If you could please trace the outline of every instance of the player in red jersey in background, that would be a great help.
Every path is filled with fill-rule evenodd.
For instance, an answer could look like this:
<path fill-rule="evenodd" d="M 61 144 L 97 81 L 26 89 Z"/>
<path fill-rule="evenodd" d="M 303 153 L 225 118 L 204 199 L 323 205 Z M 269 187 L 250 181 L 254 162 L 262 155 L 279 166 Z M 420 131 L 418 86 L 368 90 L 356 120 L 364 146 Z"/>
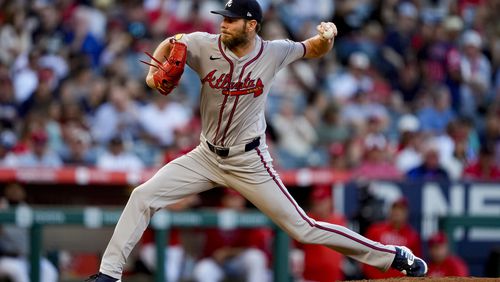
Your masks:
<path fill-rule="evenodd" d="M 384 244 L 407 246 L 417 257 L 422 255 L 420 237 L 416 230 L 408 223 L 408 198 L 402 197 L 392 203 L 387 220 L 383 222 L 374 224 L 369 227 L 365 235 L 368 239 L 379 241 Z M 391 269 L 385 273 L 373 267 L 367 265 L 363 265 L 363 272 L 366 277 L 370 279 L 377 279 L 395 277 L 403 277 L 404 275 L 400 272 Z"/>
<path fill-rule="evenodd" d="M 344 256 L 337 252 L 324 246 L 315 244 L 296 244 L 302 250 L 304 254 L 303 279 L 306 281 L 327 282 L 343 280 L 344 278 L 342 267 Z M 331 187 L 327 185 L 314 187 L 310 197 L 311 205 L 308 214 L 313 219 L 343 226 L 346 226 L 346 221 L 343 216 L 333 212 L 333 205 L 332 200 Z"/>
<path fill-rule="evenodd" d="M 443 232 L 439 232 L 430 237 L 428 242 L 429 248 L 430 262 L 428 266 L 429 267 L 428 276 L 435 277 L 446 277 L 451 276 L 460 277 L 464 277 L 469 275 L 469 271 L 467 266 L 461 258 L 450 253 L 447 236 Z"/>

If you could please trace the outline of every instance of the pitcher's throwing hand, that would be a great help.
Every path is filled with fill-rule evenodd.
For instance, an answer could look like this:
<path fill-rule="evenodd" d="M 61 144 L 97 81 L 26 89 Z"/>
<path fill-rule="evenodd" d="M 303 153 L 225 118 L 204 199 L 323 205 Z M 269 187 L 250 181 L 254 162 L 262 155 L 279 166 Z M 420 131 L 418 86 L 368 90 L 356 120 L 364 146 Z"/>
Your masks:
<path fill-rule="evenodd" d="M 338 33 L 337 28 L 335 24 L 331 22 L 321 22 L 321 24 L 317 26 L 317 30 L 320 36 L 327 40 L 330 40 L 337 36 Z"/>

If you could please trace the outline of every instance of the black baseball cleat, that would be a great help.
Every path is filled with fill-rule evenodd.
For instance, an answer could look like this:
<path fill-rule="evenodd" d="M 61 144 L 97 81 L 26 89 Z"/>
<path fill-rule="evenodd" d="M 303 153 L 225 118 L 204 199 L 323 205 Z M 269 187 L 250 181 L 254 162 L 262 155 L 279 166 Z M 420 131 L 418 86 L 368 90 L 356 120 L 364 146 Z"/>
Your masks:
<path fill-rule="evenodd" d="M 422 259 L 415 256 L 411 251 L 411 250 L 406 247 L 401 246 L 396 248 L 396 254 L 394 259 L 391 265 L 391 267 L 400 271 L 404 274 L 408 276 L 415 277 L 421 277 L 425 276 L 428 270 L 427 264 Z"/>
<path fill-rule="evenodd" d="M 120 282 L 120 280 L 99 272 L 98 274 L 95 274 L 89 277 L 85 282 Z"/>

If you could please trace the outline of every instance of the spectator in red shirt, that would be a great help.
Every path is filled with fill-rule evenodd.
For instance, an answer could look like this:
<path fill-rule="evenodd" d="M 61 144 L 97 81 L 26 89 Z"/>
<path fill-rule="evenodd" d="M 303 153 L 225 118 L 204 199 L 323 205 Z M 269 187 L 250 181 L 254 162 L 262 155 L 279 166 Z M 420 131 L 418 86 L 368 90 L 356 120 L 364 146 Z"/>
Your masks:
<path fill-rule="evenodd" d="M 464 178 L 475 180 L 500 180 L 500 168 L 496 165 L 495 160 L 495 155 L 494 151 L 488 146 L 482 146 L 480 152 L 479 157 L 477 161 L 467 166 L 464 171 Z"/>
<path fill-rule="evenodd" d="M 365 150 L 363 159 L 359 167 L 355 169 L 353 173 L 355 177 L 365 179 L 397 179 L 402 178 L 402 174 L 393 163 L 391 154 L 387 138 L 383 135 L 379 133 L 373 133 L 366 136 L 364 143 Z"/>
<path fill-rule="evenodd" d="M 447 277 L 451 276 L 460 277 L 464 277 L 469 275 L 469 271 L 467 266 L 462 259 L 450 253 L 448 245 L 448 241 L 446 236 L 443 232 L 439 232 L 432 236 L 429 240 L 430 256 L 430 260 L 428 263 L 428 271 L 427 275 L 430 277 Z"/>
<path fill-rule="evenodd" d="M 339 253 L 325 246 L 309 244 L 296 244 L 302 250 L 304 254 L 303 279 L 306 281 L 327 282 L 343 280 L 344 276 L 342 268 L 344 257 Z M 311 207 L 308 215 L 316 220 L 344 226 L 346 226 L 346 221 L 344 217 L 333 212 L 332 196 L 331 191 L 331 186 L 327 185 L 314 187 L 310 197 Z"/>
<path fill-rule="evenodd" d="M 408 201 L 406 197 L 401 197 L 392 204 L 389 213 L 387 222 L 376 223 L 369 227 L 365 235 L 368 238 L 382 243 L 388 245 L 398 245 L 407 247 L 417 256 L 421 256 L 421 241 L 418 233 L 408 222 Z M 385 273 L 373 267 L 363 265 L 363 272 L 366 277 L 370 279 L 379 279 L 393 277 L 403 277 L 404 275 L 396 270 L 389 270 Z"/>
<path fill-rule="evenodd" d="M 210 33 L 216 32 L 215 26 L 213 22 L 207 19 L 205 19 L 200 11 L 200 1 L 192 1 L 191 6 L 189 10 L 189 14 L 183 16 L 179 16 L 174 13 L 169 15 L 167 18 L 166 29 L 166 35 L 173 35 L 179 33 L 189 33 L 198 31 L 202 31 Z"/>
<path fill-rule="evenodd" d="M 193 271 L 194 275 L 194 280 L 198 282 L 214 282 L 223 281 L 226 277 L 243 278 L 244 281 L 253 282 L 264 282 L 269 281 L 268 262 L 268 257 L 270 253 L 271 231 L 266 228 L 242 229 L 228 229 L 211 228 L 206 230 L 205 237 L 205 247 L 203 251 L 203 257 L 195 266 Z M 236 191 L 232 189 L 227 189 L 221 200 L 221 208 L 237 212 L 241 212 L 245 209 L 246 199 Z"/>

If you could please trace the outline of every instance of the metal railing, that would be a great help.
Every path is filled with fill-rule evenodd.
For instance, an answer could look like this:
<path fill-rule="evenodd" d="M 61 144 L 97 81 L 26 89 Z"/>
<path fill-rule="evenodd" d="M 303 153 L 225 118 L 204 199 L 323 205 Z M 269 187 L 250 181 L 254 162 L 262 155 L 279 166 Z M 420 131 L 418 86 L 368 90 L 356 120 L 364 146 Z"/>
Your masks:
<path fill-rule="evenodd" d="M 270 227 L 276 230 L 273 254 L 273 269 L 274 281 L 279 282 L 290 281 L 288 260 L 289 244 L 289 238 L 285 232 L 280 229 L 267 217 L 259 212 L 249 212 L 239 213 L 229 210 L 215 211 L 211 210 L 176 212 L 169 212 L 165 210 L 161 210 L 154 215 L 151 221 L 151 225 L 154 229 L 157 261 L 157 268 L 155 272 L 155 282 L 165 282 L 165 264 L 166 260 L 164 250 L 168 245 L 168 232 L 171 227 L 181 227 L 185 228 L 196 227 L 217 227 L 228 230 L 238 228 Z M 51 209 L 20 207 L 15 209 L 0 211 L 0 224 L 11 224 L 30 229 L 30 282 L 40 282 L 40 261 L 42 246 L 43 227 L 47 225 L 77 225 L 89 228 L 97 228 L 116 225 L 122 210 L 109 210 L 91 207 L 82 209 Z"/>
<path fill-rule="evenodd" d="M 450 249 L 453 253 L 457 251 L 457 248 L 455 240 L 452 240 L 455 229 L 461 227 L 500 227 L 500 216 L 447 216 L 443 217 L 439 220 L 440 229 L 444 231 L 449 239 L 450 237 L 449 244 Z"/>

